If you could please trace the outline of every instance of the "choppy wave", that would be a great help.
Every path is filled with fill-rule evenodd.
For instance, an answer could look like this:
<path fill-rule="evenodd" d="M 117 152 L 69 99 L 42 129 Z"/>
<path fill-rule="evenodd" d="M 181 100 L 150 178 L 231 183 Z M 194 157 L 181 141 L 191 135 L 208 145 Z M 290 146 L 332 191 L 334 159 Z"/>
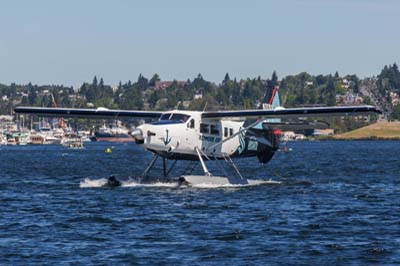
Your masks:
<path fill-rule="evenodd" d="M 222 184 L 224 185 L 219 184 L 205 183 L 200 183 L 195 185 L 191 185 L 191 187 L 200 188 L 241 188 L 253 186 L 268 185 L 277 185 L 282 183 L 278 181 L 268 180 L 256 180 L 248 179 L 248 184 Z"/>
<path fill-rule="evenodd" d="M 163 182 L 145 183 L 140 183 L 136 181 L 132 180 L 124 182 L 122 182 L 122 187 L 178 187 L 180 183 L 176 182 Z"/>
<path fill-rule="evenodd" d="M 80 187 L 83 188 L 91 188 L 100 187 L 104 186 L 107 182 L 107 180 L 106 178 L 96 179 L 92 179 L 86 178 L 80 182 Z"/>
<path fill-rule="evenodd" d="M 180 183 L 176 182 L 163 182 L 145 183 L 141 183 L 136 180 L 128 180 L 126 181 L 120 181 L 121 183 L 121 187 L 178 187 Z M 80 187 L 83 188 L 94 188 L 103 187 L 105 186 L 107 182 L 107 178 L 94 179 L 86 178 L 80 182 Z"/>
<path fill-rule="evenodd" d="M 164 182 L 158 181 L 150 183 L 143 183 L 136 181 L 138 180 L 133 180 L 121 181 L 121 187 L 167 187 L 165 188 L 181 187 L 204 188 L 204 189 L 221 188 L 237 188 L 253 186 L 266 185 L 276 185 L 281 184 L 281 182 L 272 180 L 256 180 L 248 179 L 248 184 L 223 184 L 201 183 L 193 185 L 182 185 L 178 182 Z M 80 182 L 80 188 L 95 188 L 104 187 L 107 182 L 107 178 L 94 179 L 86 178 Z"/>

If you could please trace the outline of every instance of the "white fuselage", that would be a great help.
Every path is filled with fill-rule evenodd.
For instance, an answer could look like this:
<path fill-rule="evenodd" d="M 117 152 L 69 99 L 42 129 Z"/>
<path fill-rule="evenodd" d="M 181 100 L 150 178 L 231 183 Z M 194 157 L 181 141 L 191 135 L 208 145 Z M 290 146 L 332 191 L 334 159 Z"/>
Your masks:
<path fill-rule="evenodd" d="M 143 142 L 142 146 L 146 149 L 155 152 L 161 153 L 165 152 L 184 155 L 188 155 L 197 156 L 196 147 L 200 149 L 206 156 L 220 157 L 233 154 L 239 147 L 239 135 L 229 138 L 234 134 L 238 132 L 242 126 L 244 122 L 238 121 L 203 119 L 201 117 L 202 112 L 194 111 L 184 111 L 174 110 L 163 114 L 159 121 L 154 122 L 141 125 L 137 128 L 142 131 Z M 228 138 L 230 139 L 218 145 L 214 145 Z"/>

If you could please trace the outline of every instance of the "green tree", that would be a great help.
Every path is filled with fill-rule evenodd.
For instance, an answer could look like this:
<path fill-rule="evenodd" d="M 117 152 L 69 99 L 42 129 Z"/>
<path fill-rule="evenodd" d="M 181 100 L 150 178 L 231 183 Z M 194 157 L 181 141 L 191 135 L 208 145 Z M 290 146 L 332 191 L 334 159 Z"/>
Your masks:
<path fill-rule="evenodd" d="M 334 106 L 336 103 L 336 93 L 335 83 L 333 79 L 331 78 L 328 82 L 326 89 L 327 91 L 327 98 L 326 102 L 328 106 Z"/>
<path fill-rule="evenodd" d="M 230 80 L 229 74 L 227 72 L 222 83 L 222 85 L 223 85 L 227 84 Z"/>
<path fill-rule="evenodd" d="M 339 77 L 339 74 L 337 70 L 334 75 L 334 79 L 336 80 L 339 79 L 340 75 Z"/>
<path fill-rule="evenodd" d="M 148 79 L 143 76 L 141 75 L 143 74 L 139 74 L 139 76 L 136 84 L 139 88 L 143 90 L 144 89 L 148 86 Z"/>
<path fill-rule="evenodd" d="M 271 88 L 273 88 L 278 85 L 278 77 L 276 71 L 273 71 L 271 78 L 271 85 L 270 83 Z"/>
<path fill-rule="evenodd" d="M 92 86 L 95 88 L 97 88 L 98 83 L 97 78 L 95 75 L 92 83 Z"/>
<path fill-rule="evenodd" d="M 155 73 L 152 78 L 151 78 L 149 82 L 149 86 L 150 86 L 154 87 L 158 81 L 159 82 L 161 80 L 158 74 L 156 73 Z"/>
<path fill-rule="evenodd" d="M 27 86 L 28 92 L 28 104 L 32 106 L 35 104 L 37 95 L 36 89 L 31 83 L 30 81 Z"/>
<path fill-rule="evenodd" d="M 393 113 L 393 118 L 397 120 L 400 120 L 400 104 L 399 104 L 395 106 Z"/>

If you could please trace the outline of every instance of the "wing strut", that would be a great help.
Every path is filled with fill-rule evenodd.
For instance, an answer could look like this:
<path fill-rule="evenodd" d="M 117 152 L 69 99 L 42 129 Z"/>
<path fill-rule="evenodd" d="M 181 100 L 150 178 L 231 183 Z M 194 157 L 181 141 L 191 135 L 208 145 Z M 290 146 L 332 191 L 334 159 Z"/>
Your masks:
<path fill-rule="evenodd" d="M 231 158 L 228 154 L 224 154 L 226 155 L 223 155 L 225 161 L 230 164 L 235 171 L 237 175 L 240 179 L 245 180 L 241 174 L 238 168 Z"/>

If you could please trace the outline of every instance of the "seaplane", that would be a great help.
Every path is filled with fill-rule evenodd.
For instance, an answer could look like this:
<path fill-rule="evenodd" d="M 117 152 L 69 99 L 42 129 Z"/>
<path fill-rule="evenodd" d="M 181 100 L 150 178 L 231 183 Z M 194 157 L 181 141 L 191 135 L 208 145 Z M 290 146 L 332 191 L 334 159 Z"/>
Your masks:
<path fill-rule="evenodd" d="M 103 108 L 91 109 L 30 107 L 15 107 L 15 113 L 52 117 L 70 117 L 107 119 L 126 118 L 144 119 L 148 122 L 138 126 L 131 132 L 136 144 L 154 154 L 142 176 L 147 177 L 157 160 L 162 157 L 163 176 L 167 177 L 178 160 L 184 160 L 191 161 L 201 165 L 203 175 L 193 175 L 187 172 L 178 177 L 178 182 L 190 185 L 206 184 L 221 185 L 246 185 L 254 181 L 249 179 L 242 175 L 232 158 L 257 157 L 258 161 L 263 164 L 268 163 L 279 148 L 281 129 L 291 127 L 286 123 L 280 121 L 287 118 L 294 119 L 298 118 L 305 119 L 310 117 L 355 116 L 377 114 L 381 113 L 377 107 L 368 105 L 351 106 L 286 108 L 280 107 L 278 91 L 274 88 L 268 102 L 268 108 L 251 110 L 213 111 L 198 111 L 178 110 L 162 111 L 122 110 L 115 110 Z M 227 163 L 232 170 L 233 175 L 213 175 L 207 166 L 209 161 L 213 161 Z M 111 184 L 121 184 L 113 178 Z M 167 169 L 167 160 L 172 162 Z"/>

